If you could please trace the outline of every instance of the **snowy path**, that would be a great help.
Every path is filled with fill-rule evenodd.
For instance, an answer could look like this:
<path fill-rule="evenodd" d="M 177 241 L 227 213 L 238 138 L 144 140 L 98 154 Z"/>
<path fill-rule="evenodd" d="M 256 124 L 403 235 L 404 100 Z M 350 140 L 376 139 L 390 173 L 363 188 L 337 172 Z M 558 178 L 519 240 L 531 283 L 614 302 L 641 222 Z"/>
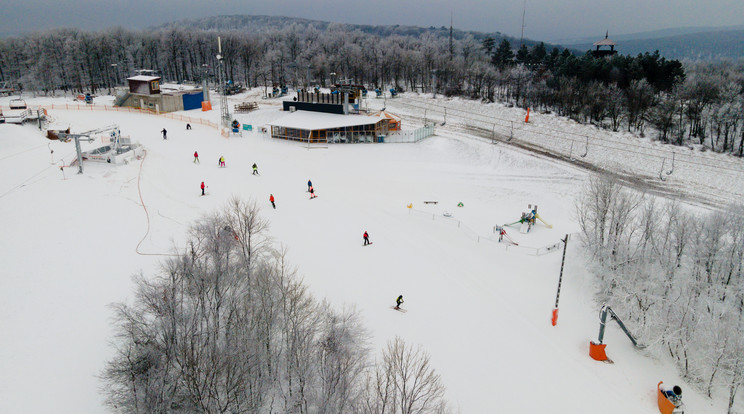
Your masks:
<path fill-rule="evenodd" d="M 413 94 L 404 94 L 399 97 L 381 102 L 372 99 L 370 107 L 386 106 L 389 111 L 403 116 L 406 121 L 422 125 L 425 118 L 437 123 L 437 130 L 462 136 L 476 136 L 501 143 L 507 143 L 543 155 L 563 160 L 588 169 L 614 174 L 632 186 L 664 196 L 718 207 L 744 199 L 744 160 L 731 156 L 666 145 L 646 139 L 639 139 L 628 133 L 614 133 L 554 116 L 536 113 L 530 113 L 530 123 L 524 123 L 525 110 L 515 108 L 507 108 L 502 105 L 460 100 L 433 99 Z"/>

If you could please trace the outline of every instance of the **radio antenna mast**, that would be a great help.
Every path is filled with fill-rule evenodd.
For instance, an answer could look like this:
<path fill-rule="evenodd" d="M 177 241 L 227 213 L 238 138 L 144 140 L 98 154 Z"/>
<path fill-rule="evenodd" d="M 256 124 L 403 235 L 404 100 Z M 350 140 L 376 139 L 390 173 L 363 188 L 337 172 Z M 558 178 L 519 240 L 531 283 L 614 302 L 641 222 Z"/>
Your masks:
<path fill-rule="evenodd" d="M 524 0 L 523 8 L 522 23 L 521 27 L 520 44 L 520 49 L 523 43 L 524 30 L 525 26 L 525 20 L 526 4 L 526 0 Z"/>

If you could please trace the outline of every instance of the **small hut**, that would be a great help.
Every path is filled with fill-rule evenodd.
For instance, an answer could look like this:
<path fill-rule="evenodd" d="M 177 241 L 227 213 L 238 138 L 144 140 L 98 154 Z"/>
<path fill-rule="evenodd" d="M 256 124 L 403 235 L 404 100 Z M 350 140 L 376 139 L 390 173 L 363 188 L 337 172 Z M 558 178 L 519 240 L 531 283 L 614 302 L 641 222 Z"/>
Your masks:
<path fill-rule="evenodd" d="M 594 57 L 599 57 L 612 56 L 618 53 L 615 49 L 616 43 L 608 38 L 608 32 L 606 32 L 605 38 L 592 44 L 597 48 L 591 52 Z M 605 48 L 609 46 L 609 49 Z"/>
<path fill-rule="evenodd" d="M 158 76 L 139 75 L 128 78 L 130 93 L 145 95 L 149 95 L 160 94 L 160 86 L 161 78 Z"/>

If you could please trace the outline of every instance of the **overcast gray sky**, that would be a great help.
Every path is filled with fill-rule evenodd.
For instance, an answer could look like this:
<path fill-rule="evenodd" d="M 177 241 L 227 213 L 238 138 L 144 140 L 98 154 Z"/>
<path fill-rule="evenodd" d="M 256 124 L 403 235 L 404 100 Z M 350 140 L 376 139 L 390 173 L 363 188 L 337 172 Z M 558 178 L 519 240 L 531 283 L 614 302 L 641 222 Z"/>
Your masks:
<path fill-rule="evenodd" d="M 3 0 L 0 4 L 0 35 L 15 34 L 57 27 L 73 27 L 95 30 L 117 25 L 132 29 L 138 29 L 175 20 L 204 16 L 239 14 L 290 16 L 337 22 L 379 25 L 449 26 L 451 12 L 455 28 L 502 33 L 518 37 L 520 33 L 524 0 L 449 0 L 244 0 L 182 0 L 130 0 Z M 612 34 L 624 34 L 668 28 L 698 26 L 727 26 L 744 24 L 744 0 L 526 0 L 525 37 L 544 41 L 590 36 L 602 37 L 607 29 Z"/>

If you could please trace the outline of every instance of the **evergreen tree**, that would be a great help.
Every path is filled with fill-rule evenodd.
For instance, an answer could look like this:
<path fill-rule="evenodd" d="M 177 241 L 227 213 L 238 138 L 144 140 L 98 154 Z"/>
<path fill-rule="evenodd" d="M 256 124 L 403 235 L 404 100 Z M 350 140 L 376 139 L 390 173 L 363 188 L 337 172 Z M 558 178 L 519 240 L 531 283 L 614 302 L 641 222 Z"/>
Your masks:
<path fill-rule="evenodd" d="M 493 53 L 495 49 L 495 41 L 493 37 L 489 36 L 487 36 L 482 42 L 482 48 L 484 51 L 487 57 L 492 57 Z"/>
<path fill-rule="evenodd" d="M 492 62 L 497 68 L 502 69 L 513 65 L 514 54 L 512 51 L 510 43 L 507 39 L 504 39 L 499 45 L 492 57 Z"/>
<path fill-rule="evenodd" d="M 519 64 L 526 64 L 530 63 L 529 60 L 529 51 L 526 45 L 523 44 L 519 49 L 516 54 L 515 61 Z"/>

